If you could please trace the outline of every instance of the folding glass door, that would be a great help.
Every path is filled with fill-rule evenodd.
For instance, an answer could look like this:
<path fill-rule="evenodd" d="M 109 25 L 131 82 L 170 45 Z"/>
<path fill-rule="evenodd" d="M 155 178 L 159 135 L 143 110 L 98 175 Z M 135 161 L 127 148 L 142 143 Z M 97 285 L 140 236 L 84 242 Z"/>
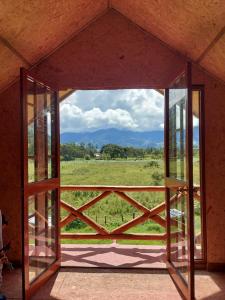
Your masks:
<path fill-rule="evenodd" d="M 189 63 L 186 70 L 181 74 L 175 80 L 166 91 L 165 104 L 165 137 L 166 159 L 167 214 L 167 260 L 169 272 L 183 295 L 187 299 L 194 299 L 194 233 L 193 200 L 193 149 L 192 98 L 191 71 L 191 66 Z"/>
<path fill-rule="evenodd" d="M 32 77 L 26 70 L 21 69 L 21 94 L 23 121 L 22 127 L 23 145 L 23 155 L 22 159 L 23 167 L 23 228 L 24 236 L 23 240 L 24 274 L 24 298 L 29 299 L 33 292 L 57 270 L 59 266 L 59 226 L 59 156 L 59 116 L 57 92 L 52 89 L 48 86 Z"/>

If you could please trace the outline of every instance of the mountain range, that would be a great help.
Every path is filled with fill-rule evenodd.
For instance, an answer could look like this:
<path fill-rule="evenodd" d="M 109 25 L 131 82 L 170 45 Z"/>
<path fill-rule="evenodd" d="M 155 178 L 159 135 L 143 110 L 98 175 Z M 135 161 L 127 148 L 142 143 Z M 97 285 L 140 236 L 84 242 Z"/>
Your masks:
<path fill-rule="evenodd" d="M 127 130 L 123 130 L 112 128 L 107 129 L 103 129 L 92 132 L 77 132 L 79 133 L 72 132 L 68 132 L 62 133 L 60 137 L 61 141 L 61 144 L 70 143 L 91 143 L 95 145 L 99 148 L 106 144 L 116 144 L 122 146 L 128 146 L 144 148 L 151 147 L 159 147 L 163 145 L 164 133 L 163 131 L 158 131 L 140 132 Z"/>
<path fill-rule="evenodd" d="M 62 133 L 60 137 L 61 139 L 61 144 L 70 143 L 91 143 L 95 145 L 99 148 L 106 144 L 116 144 L 122 146 L 129 146 L 142 148 L 153 147 L 162 147 L 164 142 L 164 130 L 140 132 L 127 130 L 123 130 L 112 128 L 108 129 L 103 129 L 92 132 L 68 132 Z M 194 141 L 198 141 L 199 136 L 197 127 L 194 131 Z"/>

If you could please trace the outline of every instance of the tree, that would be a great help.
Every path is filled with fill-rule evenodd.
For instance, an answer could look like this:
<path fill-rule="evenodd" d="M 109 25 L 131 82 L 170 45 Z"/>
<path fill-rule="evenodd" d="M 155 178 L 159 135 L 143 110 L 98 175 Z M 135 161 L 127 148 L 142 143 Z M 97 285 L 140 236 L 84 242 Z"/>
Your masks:
<path fill-rule="evenodd" d="M 61 144 L 61 150 L 60 148 L 61 154 L 61 159 L 64 160 L 68 161 L 69 160 L 73 160 L 76 158 L 82 158 L 87 159 L 88 156 L 90 158 L 88 159 L 94 158 L 94 155 L 97 151 L 96 147 L 92 144 L 90 143 L 86 145 L 84 143 L 78 144 L 70 143 L 66 143 L 68 144 Z"/>
<path fill-rule="evenodd" d="M 124 148 L 115 144 L 107 144 L 103 146 L 100 151 L 102 153 L 100 154 L 108 155 L 112 158 L 110 159 L 122 158 L 126 158 L 127 156 Z"/>

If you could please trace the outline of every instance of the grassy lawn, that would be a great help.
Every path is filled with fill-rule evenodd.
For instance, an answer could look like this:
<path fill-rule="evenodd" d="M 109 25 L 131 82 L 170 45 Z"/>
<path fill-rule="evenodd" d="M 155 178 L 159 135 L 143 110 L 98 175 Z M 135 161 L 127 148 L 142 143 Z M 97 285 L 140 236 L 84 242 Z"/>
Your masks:
<path fill-rule="evenodd" d="M 61 161 L 61 184 L 64 185 L 129 185 L 133 186 L 142 185 L 164 185 L 164 163 L 162 159 L 157 159 L 150 157 L 144 159 L 134 160 L 91 160 L 77 159 L 73 161 Z M 86 211 L 85 214 L 110 231 L 140 215 L 142 213 L 114 194 L 113 194 L 97 203 Z M 164 192 L 135 192 L 127 194 L 142 204 L 150 209 L 165 201 L 165 197 Z M 99 194 L 98 192 L 89 191 L 84 192 L 78 191 L 70 191 L 61 193 L 61 199 L 77 208 Z M 149 221 L 136 226 L 128 231 L 130 233 L 154 234 L 165 233 L 165 229 L 153 221 Z M 71 223 L 62 229 L 63 232 L 74 233 L 94 233 L 94 230 L 80 220 L 76 220 Z M 110 243 L 113 241 L 107 240 L 62 240 L 62 243 L 74 243 L 80 244 L 91 243 L 95 244 Z M 118 240 L 117 243 L 126 244 L 162 245 L 163 241 L 142 241 Z M 200 215 L 200 205 L 198 201 L 195 201 L 195 229 L 197 234 L 201 231 Z M 199 167 L 198 157 L 194 157 L 194 173 L 195 183 L 199 185 L 198 165 Z M 61 214 L 62 219 L 68 214 L 63 208 Z M 29 167 L 32 175 L 33 166 L 30 162 Z M 160 215 L 165 218 L 165 212 Z M 158 163 L 152 165 L 153 161 Z M 179 205 L 175 208 L 180 209 Z"/>
<path fill-rule="evenodd" d="M 77 160 L 71 161 L 61 161 L 61 184 L 89 185 L 153 185 L 157 185 L 164 184 L 163 179 L 159 180 L 154 180 L 152 177 L 153 173 L 157 173 L 163 177 L 163 160 L 158 160 L 159 166 L 158 168 L 151 168 L 148 163 L 153 160 L 110 160 L 106 161 L 96 160 Z"/>
<path fill-rule="evenodd" d="M 151 167 L 149 163 L 154 160 L 150 158 L 143 160 L 87 160 L 76 160 L 67 162 L 61 161 L 61 184 L 64 185 L 150 185 L 164 185 L 163 170 L 164 168 L 162 160 L 157 160 L 159 166 Z M 114 194 L 112 194 L 99 202 L 85 212 L 85 214 L 93 219 L 110 231 L 140 215 L 142 213 Z M 164 201 L 164 192 L 143 192 L 139 193 L 127 193 L 133 198 L 137 200 L 148 208 L 152 208 Z M 60 196 L 63 200 L 77 208 L 98 194 L 98 192 L 81 192 L 65 192 Z M 165 229 L 152 221 L 147 222 L 139 225 L 128 231 L 134 233 L 164 233 Z M 74 232 L 87 233 L 94 232 L 93 230 L 81 222 L 75 221 L 70 226 L 66 226 L 63 231 L 68 232 Z M 117 241 L 118 243 L 129 244 L 163 244 L 159 241 Z M 63 240 L 62 243 L 84 243 L 88 242 L 95 243 L 110 243 L 113 241 L 79 241 L 73 241 Z M 63 218 L 67 215 L 66 211 L 62 210 L 61 214 Z"/>
<path fill-rule="evenodd" d="M 61 184 L 64 185 L 153 185 L 164 185 L 164 164 L 162 159 L 156 160 L 159 165 L 152 167 L 150 162 L 154 160 L 150 158 L 143 160 L 88 160 L 88 161 L 79 159 L 67 162 L 62 160 L 61 165 Z M 138 210 L 134 208 L 125 201 L 113 194 L 99 202 L 85 212 L 85 214 L 93 219 L 110 231 L 124 223 L 129 221 L 141 214 Z M 142 192 L 138 193 L 127 193 L 148 208 L 152 208 L 165 201 L 165 197 L 164 192 Z M 61 199 L 77 208 L 85 203 L 89 200 L 98 195 L 98 192 L 62 192 Z M 145 233 L 150 234 L 165 233 L 165 229 L 159 225 L 152 221 L 148 221 L 133 228 L 128 231 L 130 233 Z M 78 220 L 63 228 L 63 232 L 90 233 L 95 232 L 81 221 Z M 140 241 L 120 240 L 116 243 L 125 244 L 161 245 L 165 242 L 159 241 Z M 110 243 L 113 241 L 105 240 L 98 241 L 94 240 L 62 240 L 62 243 L 76 243 L 80 244 L 91 243 L 95 244 Z M 196 213 L 195 217 L 196 225 L 196 231 L 199 232 L 200 228 L 199 205 L 200 204 L 196 203 Z M 196 158 L 194 165 L 195 178 L 198 178 L 198 162 Z M 61 210 L 61 216 L 64 217 L 67 215 L 67 211 Z"/>

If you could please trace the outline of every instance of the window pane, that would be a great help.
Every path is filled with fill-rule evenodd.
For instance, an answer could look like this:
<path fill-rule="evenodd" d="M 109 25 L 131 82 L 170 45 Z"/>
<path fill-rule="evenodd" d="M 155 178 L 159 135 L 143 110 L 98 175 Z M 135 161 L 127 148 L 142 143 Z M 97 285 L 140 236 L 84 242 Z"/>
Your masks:
<path fill-rule="evenodd" d="M 56 200 L 57 195 L 55 190 L 46 192 L 39 193 L 28 198 L 28 205 L 29 209 L 28 214 L 29 238 L 29 281 L 32 282 L 56 260 Z"/>
<path fill-rule="evenodd" d="M 200 125 L 199 127 L 200 121 L 200 99 L 201 93 L 197 90 L 192 92 L 193 112 L 193 184 L 195 189 L 194 198 L 194 209 L 195 243 L 195 259 L 202 259 L 203 257 L 202 248 L 203 250 L 202 227 L 202 205 L 200 191 Z"/>
<path fill-rule="evenodd" d="M 43 86 L 41 84 L 35 83 L 30 80 L 28 83 L 27 110 L 28 120 L 27 119 L 28 125 L 28 182 L 32 182 L 44 180 L 50 178 L 57 176 L 56 171 L 56 160 L 57 158 L 55 152 L 55 140 L 56 136 L 55 131 L 56 130 L 55 123 L 55 110 L 56 106 L 55 97 L 54 93 Z"/>
<path fill-rule="evenodd" d="M 169 107 L 169 129 L 170 127 L 169 134 L 169 176 L 181 180 L 185 180 L 186 176 L 185 155 L 186 157 L 186 146 L 185 148 L 186 143 L 185 138 L 186 138 L 185 129 L 186 108 L 187 90 L 185 89 L 170 89 L 169 94 L 169 100 L 170 98 Z"/>
<path fill-rule="evenodd" d="M 34 84 L 33 82 L 29 80 L 28 82 L 28 86 L 27 105 L 27 113 L 28 133 L 28 182 L 33 182 L 35 177 L 35 142 L 34 135 L 35 137 L 34 130 L 34 102 L 35 104 L 34 97 Z"/>
<path fill-rule="evenodd" d="M 187 196 L 185 195 L 177 194 L 173 192 L 170 192 L 171 205 L 170 206 L 170 225 L 171 235 L 170 233 L 171 239 L 171 261 L 186 281 L 188 280 L 188 244 L 187 225 L 188 221 L 187 218 L 188 214 L 187 207 Z"/>

